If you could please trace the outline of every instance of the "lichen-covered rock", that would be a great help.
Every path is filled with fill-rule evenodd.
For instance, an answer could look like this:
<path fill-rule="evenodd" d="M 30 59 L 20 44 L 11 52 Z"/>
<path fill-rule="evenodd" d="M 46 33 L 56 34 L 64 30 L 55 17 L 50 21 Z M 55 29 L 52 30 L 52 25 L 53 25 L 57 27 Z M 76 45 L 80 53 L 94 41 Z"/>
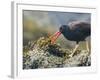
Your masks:
<path fill-rule="evenodd" d="M 76 51 L 74 56 L 70 58 L 70 56 L 68 55 L 70 55 L 72 51 L 71 50 L 62 48 L 60 45 L 56 44 L 51 44 L 51 42 L 49 38 L 46 38 L 42 37 L 36 41 L 32 42 L 29 43 L 27 47 L 24 47 L 23 52 L 23 69 L 30 69 L 45 68 L 53 68 L 64 67 L 85 66 L 90 66 L 91 64 L 91 58 L 89 53 L 85 50 L 78 50 Z"/>
<path fill-rule="evenodd" d="M 82 66 L 90 66 L 91 64 L 91 58 L 87 51 L 86 50 L 82 50 L 80 53 L 74 56 L 69 59 L 67 59 L 64 61 L 64 65 L 65 67 L 69 67 Z"/>

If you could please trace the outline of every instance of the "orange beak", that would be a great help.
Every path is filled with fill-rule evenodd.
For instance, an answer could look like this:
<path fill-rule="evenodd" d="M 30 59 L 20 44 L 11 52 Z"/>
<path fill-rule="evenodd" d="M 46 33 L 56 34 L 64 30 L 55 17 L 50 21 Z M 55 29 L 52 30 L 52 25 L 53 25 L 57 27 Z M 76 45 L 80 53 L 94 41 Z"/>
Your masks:
<path fill-rule="evenodd" d="M 54 44 L 57 39 L 61 34 L 61 32 L 59 31 L 55 33 L 51 36 L 50 37 L 52 45 L 53 44 Z"/>

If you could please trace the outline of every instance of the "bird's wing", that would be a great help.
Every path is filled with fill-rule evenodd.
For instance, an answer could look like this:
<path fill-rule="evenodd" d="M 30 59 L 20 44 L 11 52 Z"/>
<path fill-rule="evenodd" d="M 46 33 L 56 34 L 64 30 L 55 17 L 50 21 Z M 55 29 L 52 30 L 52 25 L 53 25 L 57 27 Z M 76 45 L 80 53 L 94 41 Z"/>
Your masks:
<path fill-rule="evenodd" d="M 90 25 L 91 24 L 84 22 L 74 21 L 76 22 L 71 22 L 69 25 L 69 27 L 71 31 L 75 31 L 76 33 L 80 33 L 81 31 L 82 34 L 86 34 L 87 32 L 90 33 Z"/>

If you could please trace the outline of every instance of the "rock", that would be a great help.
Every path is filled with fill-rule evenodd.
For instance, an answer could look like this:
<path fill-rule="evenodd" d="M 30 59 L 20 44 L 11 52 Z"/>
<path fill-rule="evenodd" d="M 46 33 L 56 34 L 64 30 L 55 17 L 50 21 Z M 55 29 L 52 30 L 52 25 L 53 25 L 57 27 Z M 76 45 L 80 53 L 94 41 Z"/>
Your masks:
<path fill-rule="evenodd" d="M 83 66 L 90 66 L 91 64 L 91 58 L 87 51 L 86 50 L 82 50 L 80 53 L 74 56 L 69 59 L 66 59 L 64 62 L 64 66 L 66 67 L 70 67 Z"/>
<path fill-rule="evenodd" d="M 40 38 L 36 41 L 32 42 L 30 42 L 26 48 L 26 45 L 23 51 L 23 69 L 30 69 L 45 68 L 50 68 L 69 67 L 84 66 L 90 66 L 91 64 L 91 58 L 89 53 L 85 50 L 78 50 L 76 51 L 74 56 L 70 58 L 70 56 L 68 55 L 70 55 L 72 51 L 71 50 L 62 48 L 61 46 L 56 43 L 55 44 L 51 44 L 51 42 L 49 38 L 46 38 L 42 37 Z"/>

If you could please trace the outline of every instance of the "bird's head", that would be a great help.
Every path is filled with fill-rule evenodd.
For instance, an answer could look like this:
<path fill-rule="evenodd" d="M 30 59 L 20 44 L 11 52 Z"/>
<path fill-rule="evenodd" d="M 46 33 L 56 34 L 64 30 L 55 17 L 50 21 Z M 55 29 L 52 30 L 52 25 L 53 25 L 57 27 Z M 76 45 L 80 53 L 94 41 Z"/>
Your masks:
<path fill-rule="evenodd" d="M 62 25 L 59 29 L 59 31 L 58 31 L 50 37 L 51 41 L 51 43 L 54 43 L 58 38 L 61 34 L 62 32 L 62 34 L 66 31 L 67 25 Z"/>
<path fill-rule="evenodd" d="M 63 33 L 69 29 L 68 25 L 62 25 L 59 29 L 60 32 Z"/>

